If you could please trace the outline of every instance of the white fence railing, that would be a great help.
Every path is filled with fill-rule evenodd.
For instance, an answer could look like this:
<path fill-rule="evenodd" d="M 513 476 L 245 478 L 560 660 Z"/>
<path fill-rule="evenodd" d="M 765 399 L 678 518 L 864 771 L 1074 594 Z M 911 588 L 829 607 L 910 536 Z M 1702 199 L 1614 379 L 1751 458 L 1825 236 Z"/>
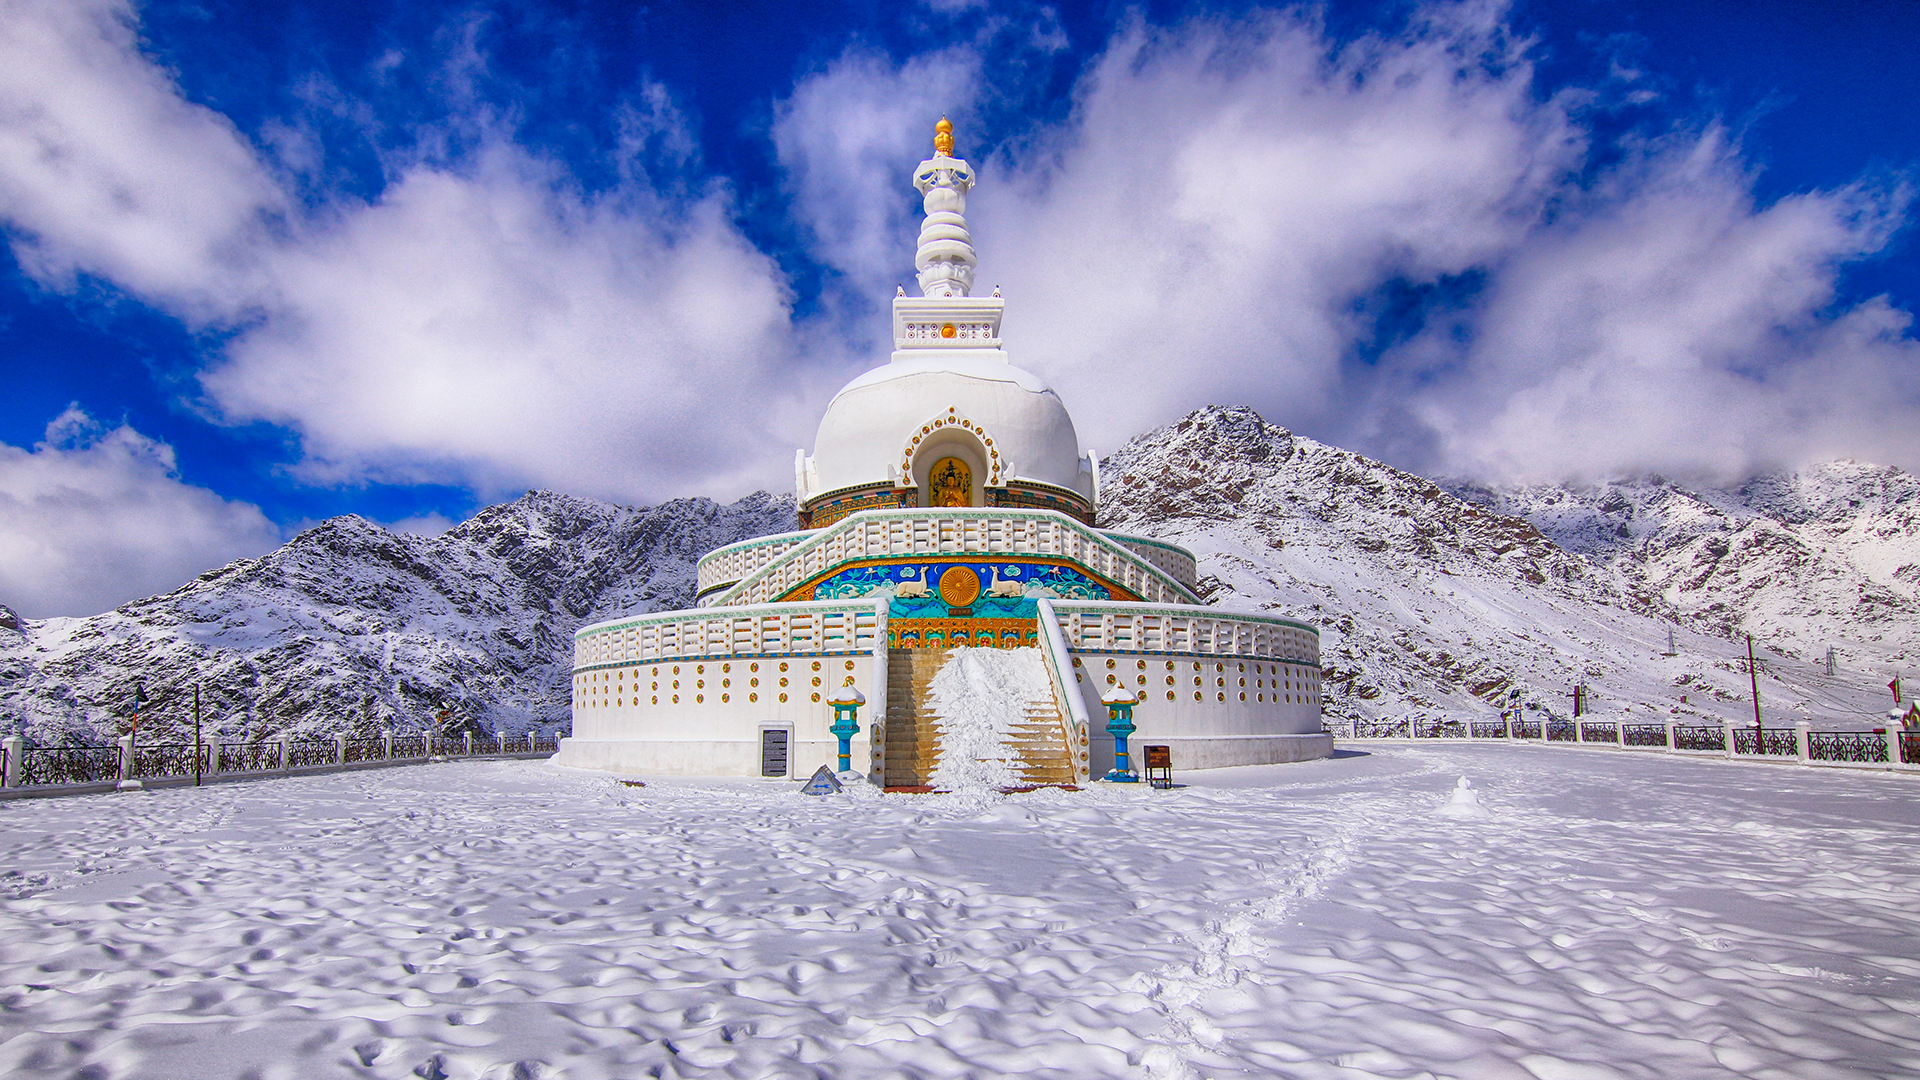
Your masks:
<path fill-rule="evenodd" d="M 1051 603 L 1068 647 L 1077 652 L 1140 652 L 1254 657 L 1319 668 L 1319 633 L 1313 625 L 1277 617 L 1219 612 L 1215 609 L 1197 608 L 1187 611 L 1146 604 L 1058 600 Z"/>
<path fill-rule="evenodd" d="M 696 594 L 703 595 L 718 587 L 733 584 L 767 565 L 783 554 L 817 535 L 813 529 L 761 537 L 720 548 L 700 558 L 696 568 Z"/>
<path fill-rule="evenodd" d="M 1077 779 L 1084 782 L 1089 776 L 1089 765 L 1082 756 L 1090 728 L 1090 723 L 1085 703 L 1079 691 L 1078 680 L 1073 673 L 1069 649 L 1059 627 L 1058 618 L 1049 599 L 1042 598 L 1037 602 L 1038 612 L 1039 646 L 1060 711 L 1062 732 Z"/>
<path fill-rule="evenodd" d="M 738 655 L 813 655 L 885 651 L 885 625 L 881 607 L 870 601 L 788 603 L 741 608 L 720 608 L 633 617 L 595 624 L 576 632 L 575 670 L 679 658 Z"/>

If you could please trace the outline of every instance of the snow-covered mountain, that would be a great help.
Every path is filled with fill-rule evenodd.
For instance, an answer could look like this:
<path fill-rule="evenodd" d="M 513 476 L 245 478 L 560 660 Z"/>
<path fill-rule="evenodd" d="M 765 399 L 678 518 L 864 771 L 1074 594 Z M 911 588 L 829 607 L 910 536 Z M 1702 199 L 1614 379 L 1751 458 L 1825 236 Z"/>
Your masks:
<path fill-rule="evenodd" d="M 1594 708 L 1646 715 L 1750 715 L 1750 693 L 1734 632 L 1752 632 L 1768 667 L 1761 684 L 1762 703 L 1778 721 L 1804 716 L 1826 726 L 1856 726 L 1891 703 L 1883 684 L 1914 657 L 1920 614 L 1912 585 L 1920 556 L 1914 478 L 1898 471 L 1846 464 L 1757 479 L 1733 492 L 1690 493 L 1663 481 L 1590 490 L 1565 487 L 1495 488 L 1441 485 L 1268 424 L 1251 410 L 1214 407 L 1137 438 L 1103 462 L 1102 525 L 1180 542 L 1197 552 L 1212 602 L 1300 614 L 1321 624 L 1334 718 L 1487 715 L 1511 693 L 1566 713 L 1574 684 L 1586 684 Z M 1826 645 L 1837 645 L 1841 668 L 1832 679 L 1823 673 Z M 1664 511 L 1637 508 L 1628 492 L 1643 492 Z M 1666 656 L 1668 627 L 1675 630 L 1676 655 Z"/>
<path fill-rule="evenodd" d="M 393 532 L 358 517 L 332 518 L 261 558 L 236 561 L 168 593 L 97 616 L 15 622 L 17 629 L 0 629 L 0 712 L 21 719 L 36 742 L 97 741 L 123 730 L 137 680 L 156 704 L 142 726 L 162 739 L 191 721 L 193 684 L 199 683 L 205 731 L 317 734 L 359 729 L 419 730 L 442 707 L 486 731 L 550 730 L 568 721 L 572 632 L 580 625 L 627 611 L 671 609 L 691 605 L 697 557 L 728 542 L 797 527 L 792 500 L 758 493 L 727 507 L 696 498 L 636 509 L 533 491 L 516 502 L 491 507 L 435 539 Z"/>
<path fill-rule="evenodd" d="M 1769 664 L 1760 688 L 1771 723 L 1804 716 L 1824 726 L 1858 727 L 1891 703 L 1883 684 L 1920 654 L 1920 483 L 1903 471 L 1842 463 L 1756 479 L 1734 490 L 1690 489 L 1659 479 L 1584 487 L 1443 485 L 1287 432 L 1246 409 L 1211 407 L 1131 441 L 1103 462 L 1102 525 L 1182 543 L 1200 556 L 1204 593 L 1215 603 L 1294 614 L 1322 625 L 1331 719 L 1490 715 L 1513 695 L 1565 714 L 1574 683 L 1586 684 L 1594 708 L 1646 715 L 1751 715 L 1739 633 L 1752 632 Z M 631 509 L 548 493 L 530 493 L 431 539 L 391 532 L 355 516 L 329 520 L 261 559 L 236 561 L 170 593 L 89 618 L 18 620 L 0 608 L 0 729 L 17 716 L 37 741 L 99 741 L 123 726 L 137 679 L 158 703 L 145 723 L 166 733 L 189 721 L 195 681 L 208 730 L 255 733 L 421 728 L 440 707 L 486 730 L 556 729 L 567 722 L 571 633 L 582 624 L 624 612 L 689 606 L 697 557 L 728 542 L 796 527 L 792 500 L 758 493 L 728 507 L 697 499 Z M 1837 648 L 1839 672 L 1825 676 L 1827 646 Z"/>
<path fill-rule="evenodd" d="M 1899 666 L 1920 654 L 1920 479 L 1897 468 L 1842 461 L 1756 478 L 1735 488 L 1689 487 L 1658 478 L 1579 486 L 1535 485 L 1494 488 L 1462 482 L 1447 485 L 1453 493 L 1501 513 L 1526 518 L 1562 547 L 1612 574 L 1622 589 L 1703 630 L 1724 635 L 1751 633 L 1776 648 L 1811 660 L 1833 646 L 1841 662 Z"/>

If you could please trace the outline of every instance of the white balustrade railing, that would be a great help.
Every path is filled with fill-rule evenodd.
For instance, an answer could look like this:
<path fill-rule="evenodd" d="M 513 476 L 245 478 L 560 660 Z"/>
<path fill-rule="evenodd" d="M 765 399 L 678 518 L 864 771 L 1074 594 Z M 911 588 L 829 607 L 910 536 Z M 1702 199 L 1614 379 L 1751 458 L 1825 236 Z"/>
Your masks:
<path fill-rule="evenodd" d="M 1196 559 L 1190 552 L 1170 543 L 1103 530 L 1102 535 L 1126 548 L 1189 587 L 1194 586 L 1198 580 Z"/>
<path fill-rule="evenodd" d="M 1198 597 L 1176 576 L 1114 540 L 1055 511 L 920 509 L 901 511 L 868 511 L 855 514 L 767 558 L 764 565 L 712 599 L 713 606 L 768 604 L 799 585 L 854 560 L 893 556 L 1042 555 L 1073 561 L 1152 603 L 1198 604 Z"/>
<path fill-rule="evenodd" d="M 1085 746 L 1083 739 L 1089 731 L 1090 723 L 1085 703 L 1078 689 L 1078 680 L 1072 672 L 1070 652 L 1060 629 L 1058 618 L 1049 599 L 1043 598 L 1038 601 L 1039 645 L 1056 700 L 1061 706 L 1062 735 L 1066 743 L 1077 779 L 1084 782 L 1089 776 L 1089 765 L 1081 756 Z"/>
<path fill-rule="evenodd" d="M 1118 602 L 1057 600 L 1050 602 L 1068 647 L 1075 652 L 1139 652 L 1260 658 L 1319 668 L 1319 634 L 1311 624 L 1270 616 L 1230 613 L 1204 608 L 1186 611 L 1154 605 Z"/>
<path fill-rule="evenodd" d="M 812 529 L 762 537 L 717 549 L 698 560 L 696 571 L 696 593 L 702 595 L 718 587 L 732 584 L 765 566 L 786 552 L 817 535 Z"/>
<path fill-rule="evenodd" d="M 576 632 L 575 670 L 681 658 L 751 655 L 807 655 L 868 653 L 885 648 L 885 623 L 877 603 L 856 601 L 789 603 L 637 616 L 595 624 Z"/>

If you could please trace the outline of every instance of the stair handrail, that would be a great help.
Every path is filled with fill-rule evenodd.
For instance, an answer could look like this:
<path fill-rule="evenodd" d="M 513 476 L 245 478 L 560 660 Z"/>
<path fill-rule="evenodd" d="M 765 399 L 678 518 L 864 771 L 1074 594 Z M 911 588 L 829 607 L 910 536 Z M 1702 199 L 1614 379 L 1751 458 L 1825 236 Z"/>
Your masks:
<path fill-rule="evenodd" d="M 868 697 L 872 704 L 869 719 L 869 779 L 884 785 L 885 764 L 884 757 L 887 717 L 890 693 L 889 672 L 889 634 L 887 624 L 890 606 L 890 596 L 883 596 L 875 602 L 876 618 L 872 656 L 872 691 Z M 877 756 L 879 768 L 872 768 Z"/>
<path fill-rule="evenodd" d="M 1040 650 L 1045 660 L 1055 696 L 1063 707 L 1059 712 L 1070 763 L 1076 779 L 1084 779 L 1089 772 L 1079 756 L 1079 732 L 1091 730 L 1085 704 L 1072 677 L 1070 654 L 1049 598 L 1037 598 Z"/>

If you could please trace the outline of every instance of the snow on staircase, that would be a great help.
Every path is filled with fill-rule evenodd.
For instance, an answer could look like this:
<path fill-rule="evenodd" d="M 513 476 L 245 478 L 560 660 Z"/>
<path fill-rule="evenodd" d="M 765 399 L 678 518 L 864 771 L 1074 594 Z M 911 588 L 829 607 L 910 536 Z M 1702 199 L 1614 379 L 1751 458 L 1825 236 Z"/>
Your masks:
<path fill-rule="evenodd" d="M 938 789 L 981 788 L 1005 789 L 1049 785 L 1071 785 L 1075 780 L 1073 760 L 1050 677 L 1038 648 L 957 648 L 947 652 L 930 682 L 918 716 L 932 716 L 938 728 L 937 762 L 929 778 Z"/>

